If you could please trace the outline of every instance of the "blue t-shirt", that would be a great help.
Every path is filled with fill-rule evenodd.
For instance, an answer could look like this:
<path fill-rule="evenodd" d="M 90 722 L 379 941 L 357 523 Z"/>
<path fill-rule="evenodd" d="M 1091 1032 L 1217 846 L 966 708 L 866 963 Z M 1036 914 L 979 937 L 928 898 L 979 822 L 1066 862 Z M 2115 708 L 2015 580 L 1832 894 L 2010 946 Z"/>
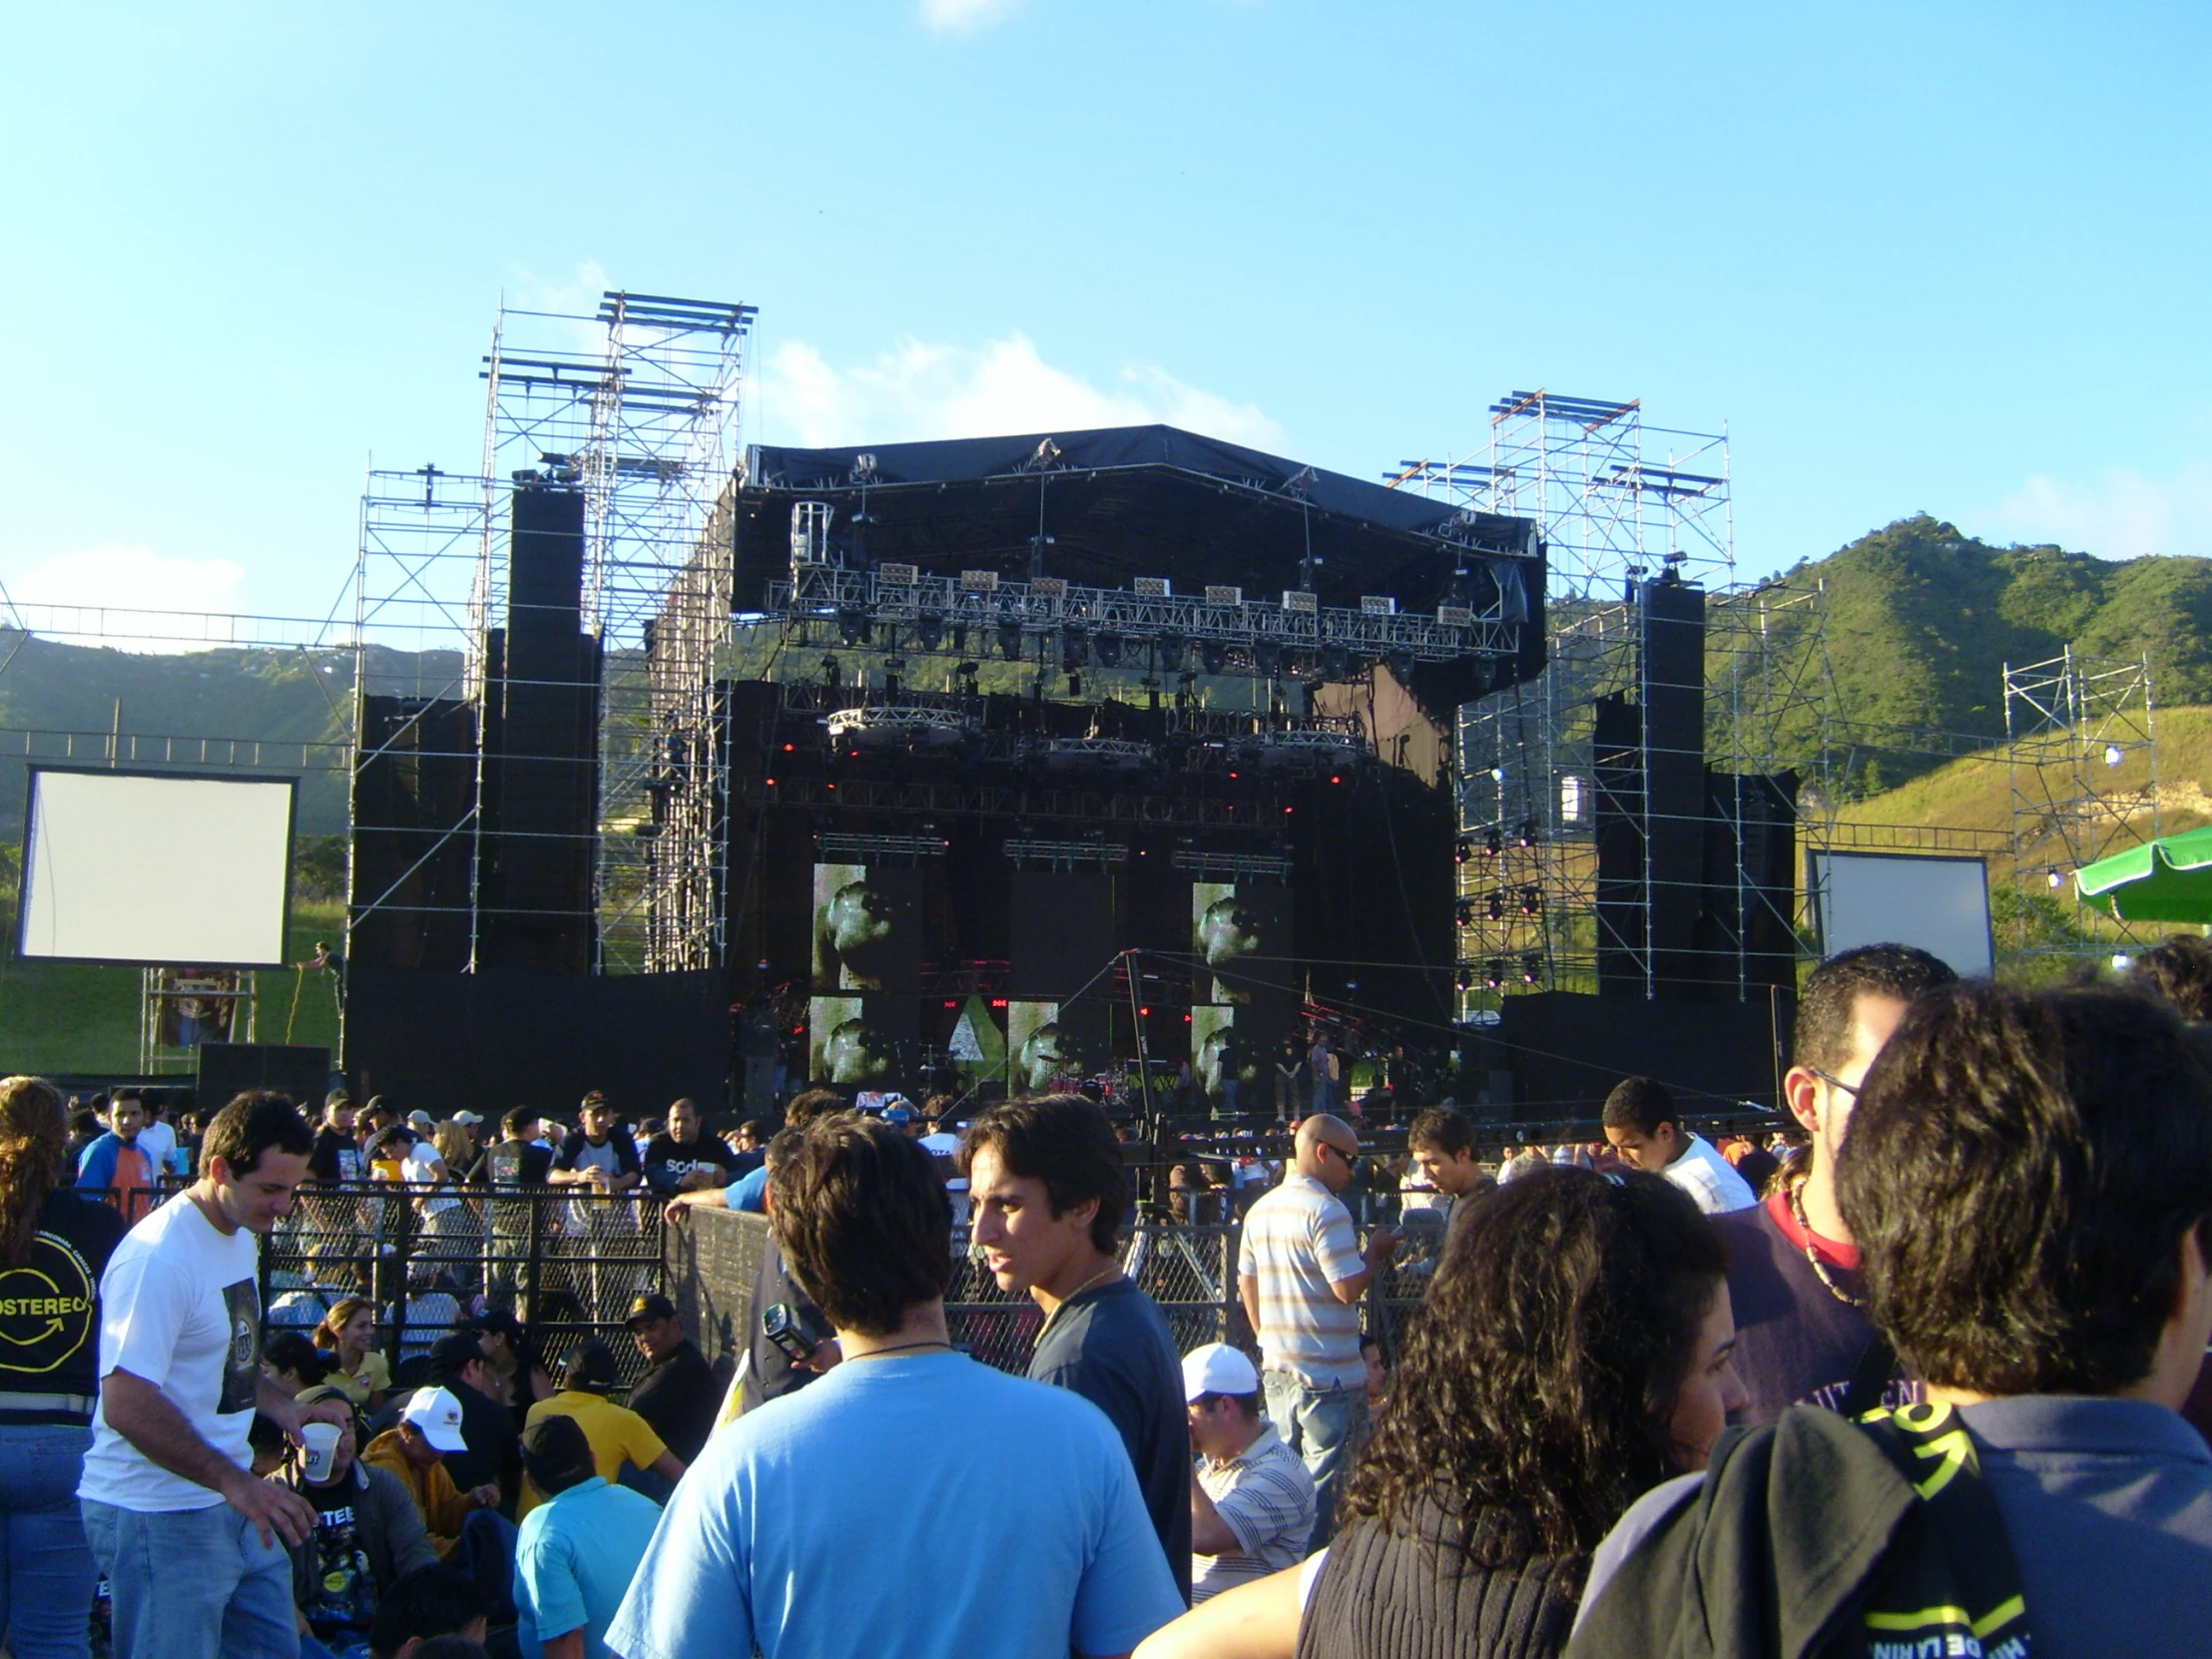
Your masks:
<path fill-rule="evenodd" d="M 517 1637 L 525 1659 L 543 1659 L 543 1633 L 557 1637 L 583 1626 L 585 1659 L 608 1659 L 607 1630 L 654 1535 L 662 1511 L 657 1503 L 637 1492 L 594 1476 L 533 1509 L 522 1521 L 517 1538 L 512 1594 L 518 1611 Z"/>
<path fill-rule="evenodd" d="M 1121 1654 L 1185 1610 L 1118 1434 L 1099 1408 L 1073 1393 L 1001 1374 L 955 1353 L 846 1360 L 807 1388 L 749 1411 L 714 1437 L 677 1489 L 611 1630 L 608 1644 L 629 1659 L 685 1659 L 711 1631 L 714 1650 L 774 1659 L 841 1659 L 859 1650 L 917 1659 L 1034 1659 L 1034 1655 Z"/>
<path fill-rule="evenodd" d="M 729 1209 L 758 1214 L 765 1213 L 765 1196 L 768 1180 L 768 1172 L 765 1164 L 746 1175 L 726 1189 L 726 1204 Z"/>

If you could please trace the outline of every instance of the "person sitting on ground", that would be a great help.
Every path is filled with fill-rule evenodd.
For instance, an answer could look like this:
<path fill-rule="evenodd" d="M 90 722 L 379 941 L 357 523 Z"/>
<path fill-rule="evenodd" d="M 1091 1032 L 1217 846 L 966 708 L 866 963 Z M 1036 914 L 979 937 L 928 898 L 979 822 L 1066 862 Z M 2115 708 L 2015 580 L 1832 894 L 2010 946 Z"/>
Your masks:
<path fill-rule="evenodd" d="M 631 1391 L 629 1405 L 660 1436 L 677 1459 L 686 1465 L 697 1458 L 712 1430 L 724 1387 L 707 1360 L 686 1333 L 673 1303 L 663 1294 L 649 1293 L 636 1299 L 625 1323 L 636 1346 L 649 1368 Z"/>
<path fill-rule="evenodd" d="M 1731 1295 L 1738 1323 L 1737 1368 L 1751 1398 L 1743 1421 L 1753 1425 L 1773 1421 L 1793 1402 L 1821 1403 L 1854 1415 L 1877 1406 L 1912 1404 L 1920 1395 L 1867 1316 L 1859 1250 L 1837 1204 L 1837 1172 L 1856 1097 L 1869 1068 L 1914 999 L 1958 977 L 1944 962 L 1916 947 L 1883 942 L 1840 953 L 1816 966 L 1799 995 L 1791 1066 L 1783 1081 L 1784 1101 L 1810 1141 L 1789 1167 L 1784 1184 L 1753 1208 L 1715 1218 L 1729 1255 Z"/>
<path fill-rule="evenodd" d="M 1733 1332 L 1721 1250 L 1711 1228 L 1684 1193 L 1653 1176 L 1548 1168 L 1478 1197 L 1451 1236 L 1423 1307 L 1407 1328 L 1387 1409 L 1351 1474 L 1341 1528 L 1328 1549 L 1297 1567 L 1213 1597 L 1139 1648 L 1137 1659 L 1547 1659 L 1565 1648 L 1587 1556 L 1635 1498 L 1676 1472 L 1701 1467 L 1743 1393 L 1730 1366 Z"/>
<path fill-rule="evenodd" d="M 684 1659 L 708 1631 L 719 1650 L 776 1659 L 869 1651 L 916 1659 L 1028 1659 L 1028 1655 L 1121 1655 L 1183 1607 L 1120 1437 L 1099 1408 L 1071 1392 L 1001 1374 L 951 1349 L 942 1297 L 951 1272 L 949 1205 L 926 1152 L 888 1126 L 838 1113 L 811 1122 L 777 1170 L 772 1224 L 794 1270 L 833 1325 L 844 1361 L 804 1390 L 722 1428 L 674 1495 L 607 1639 L 627 1659 Z M 855 1548 L 882 1562 L 934 1564 L 920 1594 L 911 1572 L 855 1570 Z"/>
<path fill-rule="evenodd" d="M 325 1646 L 339 1650 L 364 1643 L 381 1596 L 402 1575 L 438 1560 L 420 1512 L 403 1483 L 388 1470 L 355 1458 L 360 1428 L 357 1418 L 341 1424 L 328 1478 L 318 1483 L 307 1478 L 305 1457 L 294 1459 L 283 1480 L 313 1506 L 316 1519 L 311 1535 L 291 1546 L 294 1601 L 306 1630 Z M 332 1397 L 351 1404 L 341 1389 L 325 1384 L 308 1390 L 301 1403 Z"/>
<path fill-rule="evenodd" d="M 308 1389 L 323 1385 L 339 1365 L 336 1356 L 315 1347 L 302 1332 L 288 1329 L 271 1331 L 263 1343 L 261 1366 L 264 1373 L 295 1399 Z"/>
<path fill-rule="evenodd" d="M 2079 1655 L 2163 1656 L 2203 1652 L 2202 1586 L 2212 1581 L 2212 1454 L 2177 1414 L 2212 1338 L 2212 1045 L 2150 999 L 2096 988 L 2029 993 L 1982 983 L 1933 989 L 1911 1004 L 1863 1082 L 1838 1164 L 1838 1201 L 1862 1252 L 1873 1319 L 1926 1389 L 1926 1402 L 1853 1420 L 1815 1406 L 1793 1406 L 1774 1424 L 1729 1436 L 1700 1482 L 1675 1482 L 1639 1502 L 1594 1560 L 1576 1655 L 1918 1653 L 2019 1655 Z"/>
<path fill-rule="evenodd" d="M 1665 1177 L 1690 1195 L 1704 1213 L 1714 1215 L 1753 1208 L 1759 1200 L 1751 1187 L 1706 1140 L 1684 1127 L 1670 1090 L 1649 1077 L 1628 1077 L 1614 1087 L 1603 1104 L 1602 1121 L 1608 1142 L 1628 1166 Z"/>
<path fill-rule="evenodd" d="M 1259 1373 L 1245 1354 L 1216 1342 L 1195 1350 L 1182 1361 L 1189 1437 L 1198 1457 L 1190 1483 L 1193 1601 L 1200 1603 L 1234 1585 L 1262 1578 L 1302 1560 L 1314 1526 L 1315 1488 L 1304 1462 L 1288 1448 L 1263 1414 Z"/>
<path fill-rule="evenodd" d="M 661 1508 L 650 1499 L 599 1476 L 594 1449 L 576 1418 L 559 1412 L 535 1418 L 523 1435 L 523 1456 L 528 1484 L 546 1496 L 523 1520 L 517 1540 L 513 1583 L 520 1644 L 527 1659 L 609 1659 L 608 1630 L 661 1519 Z"/>
<path fill-rule="evenodd" d="M 395 1426 L 371 1440 L 363 1455 L 364 1463 L 387 1471 L 403 1485 L 417 1508 L 438 1560 L 449 1559 L 469 1518 L 480 1510 L 498 1510 L 500 1499 L 498 1484 L 490 1481 L 464 1491 L 456 1485 L 446 1459 L 447 1454 L 466 1453 L 461 1404 L 449 1387 L 433 1386 L 416 1389 L 409 1397 Z"/>
<path fill-rule="evenodd" d="M 489 1608 L 482 1592 L 468 1575 L 448 1566 L 433 1564 L 403 1575 L 383 1594 L 369 1632 L 368 1646 L 372 1659 L 423 1659 L 429 1644 L 441 1638 L 456 1637 L 480 1645 L 487 1634 Z"/>
<path fill-rule="evenodd" d="M 610 1484 L 621 1482 L 626 1464 L 672 1486 L 683 1477 L 685 1466 L 641 1415 L 606 1396 L 621 1381 L 613 1353 L 594 1339 L 581 1344 L 567 1356 L 563 1366 L 561 1390 L 531 1406 L 526 1421 L 532 1425 L 553 1414 L 575 1418 L 590 1444 L 598 1474 Z M 526 1477 L 519 1511 L 525 1517 L 545 1496 L 532 1490 Z"/>
<path fill-rule="evenodd" d="M 358 1296 L 339 1299 L 312 1334 L 313 1345 L 331 1356 L 335 1364 L 330 1380 L 342 1390 L 353 1407 L 375 1411 L 391 1387 L 390 1368 L 383 1354 L 373 1347 L 376 1331 L 375 1304 Z"/>
<path fill-rule="evenodd" d="M 495 1484 L 501 1493 L 500 1512 L 511 1517 L 520 1492 L 519 1429 L 509 1408 L 498 1401 L 490 1390 L 501 1384 L 477 1335 L 459 1330 L 433 1343 L 428 1358 L 429 1382 L 451 1393 L 461 1406 L 465 1451 L 445 1453 L 446 1464 L 456 1486 L 465 1491 Z"/>

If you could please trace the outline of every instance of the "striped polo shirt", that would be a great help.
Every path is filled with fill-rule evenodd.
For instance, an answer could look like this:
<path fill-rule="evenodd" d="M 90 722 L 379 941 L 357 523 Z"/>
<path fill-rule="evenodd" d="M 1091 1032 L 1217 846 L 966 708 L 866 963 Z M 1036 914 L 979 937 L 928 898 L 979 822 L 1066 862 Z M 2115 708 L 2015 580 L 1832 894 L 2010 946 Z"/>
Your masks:
<path fill-rule="evenodd" d="M 1258 1280 L 1259 1335 L 1266 1367 L 1293 1372 L 1312 1386 L 1366 1386 L 1366 1366 L 1360 1351 L 1360 1307 L 1339 1301 L 1331 1287 L 1366 1270 L 1349 1211 L 1322 1183 L 1293 1171 L 1252 1206 L 1245 1222 L 1239 1256 L 1239 1275 Z"/>
<path fill-rule="evenodd" d="M 1239 1456 L 1217 1465 L 1209 1457 L 1198 1460 L 1198 1480 L 1238 1543 L 1240 1549 L 1215 1556 L 1193 1555 L 1193 1601 L 1202 1601 L 1238 1583 L 1255 1580 L 1296 1564 L 1304 1557 L 1315 1522 L 1316 1494 L 1313 1480 L 1302 1459 L 1284 1444 L 1273 1425 L 1263 1423 L 1259 1436 Z"/>

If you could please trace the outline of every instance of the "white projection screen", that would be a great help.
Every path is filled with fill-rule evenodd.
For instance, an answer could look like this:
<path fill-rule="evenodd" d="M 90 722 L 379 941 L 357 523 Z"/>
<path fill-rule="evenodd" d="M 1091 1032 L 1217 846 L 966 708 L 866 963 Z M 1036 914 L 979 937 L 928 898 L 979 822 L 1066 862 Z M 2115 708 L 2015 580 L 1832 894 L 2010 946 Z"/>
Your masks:
<path fill-rule="evenodd" d="M 131 964 L 257 967 L 283 966 L 296 780 L 32 767 L 17 943 L 23 957 Z"/>
<path fill-rule="evenodd" d="M 1824 957 L 1866 944 L 1890 942 L 1912 945 L 1931 951 L 1965 977 L 1987 977 L 1993 970 L 1993 949 L 1985 861 L 1973 856 L 1814 851 L 1811 855 L 1813 892 Z"/>

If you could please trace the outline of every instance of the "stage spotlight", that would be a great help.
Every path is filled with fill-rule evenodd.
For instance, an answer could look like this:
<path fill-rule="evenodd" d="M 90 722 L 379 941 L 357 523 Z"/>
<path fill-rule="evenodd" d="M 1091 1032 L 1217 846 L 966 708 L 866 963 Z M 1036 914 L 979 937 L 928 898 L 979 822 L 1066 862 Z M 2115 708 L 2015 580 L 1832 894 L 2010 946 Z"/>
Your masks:
<path fill-rule="evenodd" d="M 1164 632 L 1157 636 L 1155 646 L 1157 670 L 1164 673 L 1181 673 L 1187 660 L 1188 644 L 1187 637 L 1177 632 Z"/>
<path fill-rule="evenodd" d="M 1492 829 L 1486 832 L 1483 850 L 1486 857 L 1494 858 L 1500 856 L 1502 851 L 1502 841 L 1498 830 Z"/>
<path fill-rule="evenodd" d="M 1473 904 L 1471 900 L 1462 898 L 1455 903 L 1455 925 L 1462 927 L 1470 925 L 1473 919 Z"/>
<path fill-rule="evenodd" d="M 1061 662 L 1064 669 L 1072 670 L 1087 666 L 1091 656 L 1091 643 L 1087 632 L 1080 627 L 1070 626 L 1061 631 Z"/>
<path fill-rule="evenodd" d="M 1018 619 L 999 622 L 996 630 L 997 644 L 1002 656 L 1010 660 L 1018 659 L 1022 652 L 1022 629 Z"/>
<path fill-rule="evenodd" d="M 1473 977 L 1471 969 L 1463 966 L 1457 970 L 1455 977 L 1456 988 L 1461 992 L 1466 992 L 1472 989 Z"/>
<path fill-rule="evenodd" d="M 1472 853 L 1471 843 L 1463 838 L 1455 842 L 1454 853 L 1454 861 L 1462 864 L 1470 860 Z"/>
<path fill-rule="evenodd" d="M 1502 921 L 1504 916 L 1504 898 L 1502 888 L 1490 892 L 1487 903 L 1487 917 L 1492 922 Z"/>
<path fill-rule="evenodd" d="M 1401 650 L 1389 652 L 1387 659 L 1387 665 L 1393 677 L 1403 686 L 1409 684 L 1414 668 L 1414 660 L 1409 652 Z"/>
<path fill-rule="evenodd" d="M 841 638 L 847 646 L 856 646 L 867 641 L 871 631 L 868 615 L 858 607 L 840 607 L 837 612 L 837 624 Z"/>
<path fill-rule="evenodd" d="M 1534 837 L 1532 822 L 1524 819 L 1518 828 L 1517 844 L 1524 848 L 1531 847 L 1534 843 Z"/>
<path fill-rule="evenodd" d="M 921 649 L 925 651 L 935 651 L 943 640 L 943 619 L 933 615 L 926 615 L 917 619 L 915 626 L 916 638 Z"/>
<path fill-rule="evenodd" d="M 2046 871 L 2046 881 L 2049 888 L 2053 890 L 2059 889 L 2063 884 L 2064 878 L 2062 872 L 2055 868 Z"/>
<path fill-rule="evenodd" d="M 1253 649 L 1253 659 L 1256 672 L 1268 678 L 1276 678 L 1282 671 L 1284 654 L 1281 646 L 1277 642 L 1263 640 L 1256 643 Z"/>
<path fill-rule="evenodd" d="M 1222 675 L 1227 668 L 1228 652 L 1226 643 L 1209 638 L 1200 644 L 1200 661 L 1203 672 L 1209 675 Z"/>
<path fill-rule="evenodd" d="M 1505 981 L 1505 962 L 1500 959 L 1492 959 L 1486 963 L 1485 974 L 1485 984 L 1492 989 L 1499 989 Z"/>
<path fill-rule="evenodd" d="M 1542 959 L 1539 954 L 1531 952 L 1524 955 L 1521 959 L 1522 976 L 1523 982 L 1532 985 L 1536 984 L 1540 981 L 1542 968 Z"/>
<path fill-rule="evenodd" d="M 1327 645 L 1318 654 L 1318 674 L 1324 681 L 1338 683 L 1349 681 L 1352 677 L 1350 652 L 1343 645 Z"/>
<path fill-rule="evenodd" d="M 1532 885 L 1520 888 L 1520 912 L 1524 915 L 1533 916 L 1539 913 L 1540 905 L 1540 889 Z"/>
<path fill-rule="evenodd" d="M 1123 643 L 1119 634 L 1101 633 L 1095 637 L 1094 649 L 1099 666 L 1110 669 L 1120 667 L 1123 655 Z"/>
<path fill-rule="evenodd" d="M 2119 745 L 2106 745 L 2104 752 L 2104 762 L 2109 767 L 2118 767 L 2124 761 L 2124 754 Z"/>

